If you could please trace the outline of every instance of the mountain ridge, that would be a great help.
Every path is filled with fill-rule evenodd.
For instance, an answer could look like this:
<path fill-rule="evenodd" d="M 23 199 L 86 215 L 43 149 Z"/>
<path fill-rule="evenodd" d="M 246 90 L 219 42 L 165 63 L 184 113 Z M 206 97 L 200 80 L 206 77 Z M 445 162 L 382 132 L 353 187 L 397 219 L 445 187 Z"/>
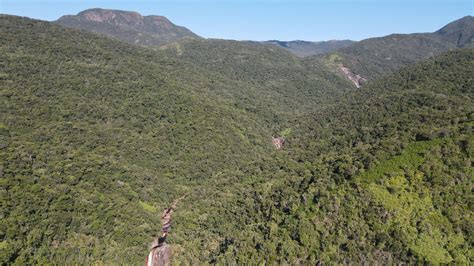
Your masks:
<path fill-rule="evenodd" d="M 320 41 L 316 42 L 300 40 L 287 41 L 273 40 L 270 40 L 262 42 L 264 43 L 272 44 L 287 50 L 300 57 L 306 57 L 311 56 L 328 53 L 351 45 L 356 41 L 348 40 L 338 40 Z"/>
<path fill-rule="evenodd" d="M 430 33 L 392 34 L 385 36 L 366 39 L 349 46 L 328 54 L 321 56 L 329 61 L 341 64 L 367 79 L 372 80 L 394 72 L 403 67 L 442 53 L 448 51 L 465 47 L 472 47 L 474 38 L 474 17 L 470 16 L 465 16 L 446 25 L 437 31 Z M 320 58 L 312 58 L 316 61 Z"/>
<path fill-rule="evenodd" d="M 145 261 L 149 244 L 161 227 L 160 210 L 170 206 L 173 200 L 186 195 L 173 216 L 173 226 L 167 240 L 175 264 L 299 265 L 338 264 L 468 264 L 472 262 L 473 224 L 471 202 L 474 146 L 473 125 L 474 118 L 473 89 L 474 49 L 468 47 L 444 53 L 407 67 L 355 89 L 325 60 L 302 59 L 274 45 L 223 40 L 188 39 L 153 48 L 132 45 L 106 36 L 31 19 L 0 15 L 0 100 L 0 263 L 8 265 L 52 264 L 85 265 L 90 264 L 135 265 Z M 284 146 L 277 150 L 272 144 L 272 137 L 284 138 Z M 133 16 L 116 20 L 117 24 L 138 21 Z"/>
<path fill-rule="evenodd" d="M 76 15 L 66 15 L 53 22 L 60 25 L 99 33 L 133 44 L 145 46 L 161 45 L 183 39 L 196 39 L 201 37 L 192 32 L 187 28 L 173 24 L 170 20 L 163 16 L 151 15 L 147 16 L 143 16 L 137 12 L 96 8 L 81 11 Z"/>
<path fill-rule="evenodd" d="M 440 38 L 445 40 L 454 44 L 459 48 L 468 47 L 474 47 L 474 17 L 469 15 L 462 18 L 452 22 L 443 27 L 435 32 Z"/>

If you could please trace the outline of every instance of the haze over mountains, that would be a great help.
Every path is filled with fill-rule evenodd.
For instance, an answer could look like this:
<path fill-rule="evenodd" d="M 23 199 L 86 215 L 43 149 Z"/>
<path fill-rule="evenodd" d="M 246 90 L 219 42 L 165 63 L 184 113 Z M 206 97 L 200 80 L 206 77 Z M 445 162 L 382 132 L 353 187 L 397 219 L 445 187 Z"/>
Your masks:
<path fill-rule="evenodd" d="M 50 264 L 142 264 L 149 253 L 149 245 L 160 232 L 162 210 L 186 195 L 174 212 L 172 228 L 165 241 L 172 252 L 172 264 L 360 264 L 473 264 L 473 237 L 472 183 L 474 172 L 474 80 L 473 18 L 469 16 L 449 24 L 435 33 L 393 35 L 345 44 L 340 48 L 308 44 L 316 56 L 300 57 L 305 49 L 295 48 L 294 43 L 262 43 L 202 38 L 162 17 L 140 15 L 133 12 L 92 9 L 51 22 L 0 14 L 0 207 L 0 263 L 9 265 Z M 340 67 L 346 67 L 352 76 L 361 75 L 368 80 L 359 88 Z M 283 148 L 277 149 L 272 143 L 273 136 L 284 139 Z"/>
<path fill-rule="evenodd" d="M 311 56 L 316 55 L 328 53 L 342 48 L 347 47 L 355 43 L 355 41 L 347 40 L 335 40 L 316 42 L 303 41 L 299 40 L 295 41 L 285 41 L 271 40 L 264 43 L 270 43 L 276 45 L 289 51 L 298 56 L 303 57 Z"/>

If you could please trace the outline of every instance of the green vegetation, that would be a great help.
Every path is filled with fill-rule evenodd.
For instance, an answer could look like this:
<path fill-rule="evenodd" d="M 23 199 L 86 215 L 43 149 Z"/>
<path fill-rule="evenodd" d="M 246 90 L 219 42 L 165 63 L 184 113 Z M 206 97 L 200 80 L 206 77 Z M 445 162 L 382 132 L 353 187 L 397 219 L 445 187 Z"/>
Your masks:
<path fill-rule="evenodd" d="M 320 261 L 352 262 L 375 261 L 384 263 L 403 262 L 457 263 L 462 265 L 472 261 L 472 214 L 470 194 L 473 172 L 471 163 L 473 138 L 472 131 L 473 108 L 472 101 L 472 69 L 474 50 L 463 50 L 450 53 L 403 70 L 397 74 L 375 82 L 360 90 L 349 93 L 332 105 L 317 109 L 310 115 L 296 119 L 294 132 L 288 140 L 289 144 L 278 159 L 280 169 L 271 180 L 265 182 L 255 191 L 248 194 L 255 202 L 252 209 L 262 217 L 250 223 L 258 225 L 253 235 L 263 234 L 262 238 L 255 237 L 250 241 L 241 235 L 228 253 L 217 261 L 226 261 L 235 256 L 244 264 L 256 258 L 267 261 L 297 263 L 299 259 L 311 264 Z"/>
<path fill-rule="evenodd" d="M 438 31 L 433 33 L 399 34 L 394 34 L 383 37 L 367 39 L 340 49 L 328 55 L 324 55 L 325 59 L 331 61 L 337 60 L 337 63 L 341 63 L 363 77 L 372 80 L 383 76 L 389 73 L 393 73 L 401 68 L 436 55 L 458 48 L 474 47 L 474 17 L 467 16 L 447 25 Z M 319 58 L 315 58 L 310 60 L 319 60 Z"/>
<path fill-rule="evenodd" d="M 2 80 L 1 100 L 2 143 L 1 148 L 2 219 L 0 233 L 6 252 L 2 252 L 2 261 L 22 264 L 60 261 L 69 263 L 88 262 L 136 262 L 144 258 L 149 243 L 157 232 L 160 223 L 159 212 L 150 212 L 141 201 L 159 210 L 184 193 L 193 192 L 189 202 L 204 201 L 203 194 L 213 197 L 213 193 L 205 192 L 206 188 L 240 179 L 241 167 L 254 164 L 262 159 L 261 155 L 272 151 L 271 144 L 264 141 L 272 131 L 257 123 L 257 116 L 236 107 L 225 98 L 212 95 L 212 88 L 219 88 L 223 91 L 244 87 L 237 83 L 225 84 L 217 79 L 210 81 L 208 75 L 157 52 L 137 48 L 96 36 L 45 23 L 10 17 L 2 17 L 2 70 L 12 78 Z M 217 182 L 212 178 L 218 171 L 224 176 Z M 249 143 L 240 143 L 242 133 L 248 139 Z M 185 75 L 175 74 L 182 69 L 188 69 Z M 206 210 L 201 208 L 194 218 Z"/>
<path fill-rule="evenodd" d="M 430 141 L 420 142 L 412 144 L 398 156 L 392 158 L 359 176 L 359 180 L 364 183 L 362 187 L 368 191 L 374 202 L 381 205 L 386 211 L 386 222 L 379 228 L 386 232 L 399 231 L 402 239 L 413 253 L 419 257 L 424 258 L 428 261 L 435 264 L 453 262 L 453 255 L 456 259 L 456 263 L 468 264 L 469 260 L 462 254 L 469 254 L 465 236 L 457 231 L 450 222 L 449 216 L 445 216 L 447 209 L 440 208 L 431 195 L 433 191 L 432 186 L 428 185 L 432 172 L 425 167 L 433 165 L 433 161 L 443 157 L 435 152 L 441 148 L 447 149 L 453 144 L 450 139 L 443 141 L 438 139 Z M 444 165 L 439 160 L 435 165 Z M 466 179 L 464 186 L 470 181 Z M 429 155 L 434 152 L 435 156 Z M 461 186 L 455 189 L 462 189 Z M 385 176 L 389 172 L 389 177 Z M 446 175 L 441 178 L 446 179 Z"/>
<path fill-rule="evenodd" d="M 408 171 L 412 174 L 416 171 L 423 162 L 422 153 L 426 152 L 428 148 L 440 143 L 440 139 L 436 139 L 429 141 L 423 141 L 412 143 L 402 151 L 400 155 L 393 156 L 382 163 L 373 167 L 368 171 L 361 174 L 357 177 L 363 182 L 372 181 L 372 182 L 380 179 L 387 173 L 394 174 L 402 174 L 406 171 Z"/>
<path fill-rule="evenodd" d="M 336 40 L 316 42 L 304 41 L 282 41 L 272 40 L 270 41 L 266 41 L 265 43 L 273 44 L 286 50 L 300 57 L 315 56 L 313 55 L 326 54 L 332 52 L 339 49 L 347 47 L 355 43 L 354 41 L 348 40 Z"/>
<path fill-rule="evenodd" d="M 474 49 L 456 50 L 406 68 L 355 91 L 350 83 L 323 62 L 303 60 L 272 46 L 217 40 L 194 40 L 158 49 L 140 48 L 95 35 L 44 22 L 9 16 L 0 16 L 2 37 L 0 43 L 0 258 L 1 264 L 142 264 L 148 252 L 148 245 L 159 231 L 161 211 L 177 198 L 187 195 L 173 214 L 173 228 L 167 241 L 172 245 L 175 263 L 190 264 L 314 264 L 318 262 L 349 263 L 472 263 L 473 227 L 472 195 L 474 142 L 472 130 L 474 118 L 473 89 Z M 288 140 L 283 150 L 274 149 L 270 138 L 281 134 Z"/>
<path fill-rule="evenodd" d="M 64 26 L 103 34 L 134 45 L 149 46 L 162 45 L 184 39 L 199 39 L 200 37 L 186 28 L 174 24 L 164 17 L 160 16 L 142 16 L 136 12 L 95 8 L 82 11 L 76 15 L 69 15 L 63 16 L 53 23 Z"/>

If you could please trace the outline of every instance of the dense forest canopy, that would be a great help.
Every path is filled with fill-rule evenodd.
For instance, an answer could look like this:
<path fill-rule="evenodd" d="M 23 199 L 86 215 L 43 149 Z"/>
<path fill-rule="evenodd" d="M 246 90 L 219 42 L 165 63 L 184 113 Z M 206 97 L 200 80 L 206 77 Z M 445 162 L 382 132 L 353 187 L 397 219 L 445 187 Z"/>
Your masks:
<path fill-rule="evenodd" d="M 472 196 L 474 145 L 474 52 L 472 48 L 457 49 L 392 72 L 357 89 L 325 57 L 301 59 L 275 46 L 233 41 L 196 39 L 150 48 L 134 46 L 98 35 L 30 19 L 1 15 L 0 62 L 0 260 L 2 264 L 141 264 L 148 253 L 148 247 L 160 228 L 160 212 L 176 199 L 186 195 L 174 214 L 172 231 L 168 240 L 173 249 L 173 262 L 187 264 L 256 264 L 314 264 L 318 262 L 351 263 L 445 263 L 470 264 L 473 260 L 473 200 Z M 272 136 L 282 136 L 286 140 L 283 149 L 277 150 L 272 144 Z"/>

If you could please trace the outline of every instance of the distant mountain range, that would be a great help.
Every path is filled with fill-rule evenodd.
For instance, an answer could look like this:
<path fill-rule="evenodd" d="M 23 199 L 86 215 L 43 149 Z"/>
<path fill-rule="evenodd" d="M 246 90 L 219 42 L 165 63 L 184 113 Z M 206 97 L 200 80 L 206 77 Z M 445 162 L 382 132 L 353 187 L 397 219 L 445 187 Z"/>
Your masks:
<path fill-rule="evenodd" d="M 184 39 L 195 39 L 200 37 L 184 27 L 178 26 L 174 24 L 165 17 L 152 15 L 150 16 L 143 16 L 136 12 L 104 9 L 95 8 L 86 10 L 81 12 L 76 15 L 67 15 L 58 19 L 55 23 L 65 26 L 99 33 L 133 44 L 145 46 L 159 45 Z"/>
<path fill-rule="evenodd" d="M 347 47 L 357 42 L 348 40 L 335 40 L 316 42 L 298 40 L 292 41 L 286 41 L 270 40 L 263 43 L 274 44 L 300 57 L 305 57 L 315 55 L 323 54 L 335 51 L 336 50 Z"/>
<path fill-rule="evenodd" d="M 356 86 L 360 86 L 359 80 L 374 79 L 395 71 L 405 66 L 450 50 L 466 47 L 473 47 L 474 25 L 474 18 L 470 15 L 449 24 L 437 31 L 432 33 L 394 34 L 388 36 L 366 39 L 359 42 L 348 40 L 338 40 L 315 42 L 298 40 L 294 41 L 286 41 L 272 40 L 261 42 L 246 42 L 251 43 L 257 43 L 279 47 L 299 57 L 306 57 L 309 64 L 324 61 L 347 77 L 358 77 L 356 80 L 352 79 Z M 162 46 L 178 42 L 180 47 L 193 47 L 188 40 L 202 40 L 206 42 L 219 42 L 219 40 L 204 39 L 186 28 L 174 24 L 165 17 L 161 16 L 143 16 L 136 12 L 94 8 L 83 11 L 76 15 L 70 15 L 64 16 L 53 22 L 61 25 L 103 34 L 128 43 L 143 46 Z M 203 44 L 196 43 L 199 47 Z M 233 41 L 226 44 L 234 44 Z"/>

